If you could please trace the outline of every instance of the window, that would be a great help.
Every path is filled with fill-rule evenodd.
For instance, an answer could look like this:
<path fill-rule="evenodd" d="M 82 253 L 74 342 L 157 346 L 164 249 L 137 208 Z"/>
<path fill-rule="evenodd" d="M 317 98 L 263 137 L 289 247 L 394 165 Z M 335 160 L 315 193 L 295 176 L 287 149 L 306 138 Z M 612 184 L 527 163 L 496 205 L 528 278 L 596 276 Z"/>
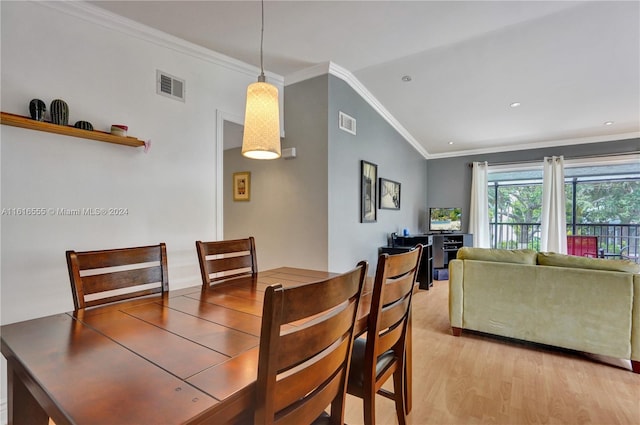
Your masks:
<path fill-rule="evenodd" d="M 599 248 L 609 256 L 627 256 L 634 258 L 640 250 L 639 232 L 640 222 L 640 161 L 636 155 L 631 158 L 616 157 L 565 161 L 565 177 L 567 234 L 599 236 Z M 526 164 L 518 166 L 489 166 L 489 210 L 492 248 L 526 248 L 539 250 L 542 197 L 542 164 Z"/>

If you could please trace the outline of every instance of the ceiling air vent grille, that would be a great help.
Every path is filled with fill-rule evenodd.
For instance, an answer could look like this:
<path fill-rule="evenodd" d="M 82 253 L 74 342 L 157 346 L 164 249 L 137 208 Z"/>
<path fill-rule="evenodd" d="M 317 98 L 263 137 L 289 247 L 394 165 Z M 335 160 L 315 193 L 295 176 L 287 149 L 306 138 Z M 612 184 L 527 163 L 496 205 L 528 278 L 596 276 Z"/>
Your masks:
<path fill-rule="evenodd" d="M 157 70 L 157 80 L 156 84 L 157 90 L 157 94 L 172 98 L 178 100 L 185 102 L 185 79 L 180 79 L 162 71 Z"/>
<path fill-rule="evenodd" d="M 356 135 L 356 119 L 346 114 L 339 110 L 339 128 L 342 130 L 354 135 Z"/>

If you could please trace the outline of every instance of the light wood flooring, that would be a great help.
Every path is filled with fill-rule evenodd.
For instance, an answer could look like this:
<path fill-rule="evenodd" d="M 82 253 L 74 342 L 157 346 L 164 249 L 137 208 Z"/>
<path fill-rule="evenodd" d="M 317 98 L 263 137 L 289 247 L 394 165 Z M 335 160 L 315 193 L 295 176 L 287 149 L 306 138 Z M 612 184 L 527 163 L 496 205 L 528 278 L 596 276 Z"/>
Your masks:
<path fill-rule="evenodd" d="M 612 425 L 619 424 L 640 425 L 640 374 L 631 373 L 629 361 L 589 356 L 548 347 L 482 335 L 464 331 L 461 337 L 452 337 L 448 316 L 448 281 L 436 281 L 431 291 L 421 291 L 413 296 L 413 409 L 407 421 L 412 425 L 479 424 L 501 424 L 516 425 L 539 424 L 583 424 Z M 392 425 L 397 423 L 393 401 L 377 396 L 376 401 L 376 422 L 380 425 Z M 356 425 L 363 423 L 361 400 L 349 395 L 347 400 L 346 423 Z"/>

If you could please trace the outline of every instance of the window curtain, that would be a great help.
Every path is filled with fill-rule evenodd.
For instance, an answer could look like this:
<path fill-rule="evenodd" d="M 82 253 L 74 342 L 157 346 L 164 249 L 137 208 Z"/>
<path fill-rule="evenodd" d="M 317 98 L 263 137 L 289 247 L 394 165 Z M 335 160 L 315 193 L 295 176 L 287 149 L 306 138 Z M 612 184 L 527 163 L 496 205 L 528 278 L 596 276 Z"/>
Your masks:
<path fill-rule="evenodd" d="M 544 157 L 543 178 L 542 211 L 541 212 L 541 238 L 540 249 L 544 252 L 548 252 L 567 253 L 566 220 L 566 208 L 564 184 L 564 160 L 562 156 L 556 157 Z"/>
<path fill-rule="evenodd" d="M 488 205 L 488 162 L 474 162 L 472 168 L 472 184 L 471 191 L 470 212 L 469 231 L 473 236 L 473 243 L 474 247 L 490 248 L 490 235 Z"/>

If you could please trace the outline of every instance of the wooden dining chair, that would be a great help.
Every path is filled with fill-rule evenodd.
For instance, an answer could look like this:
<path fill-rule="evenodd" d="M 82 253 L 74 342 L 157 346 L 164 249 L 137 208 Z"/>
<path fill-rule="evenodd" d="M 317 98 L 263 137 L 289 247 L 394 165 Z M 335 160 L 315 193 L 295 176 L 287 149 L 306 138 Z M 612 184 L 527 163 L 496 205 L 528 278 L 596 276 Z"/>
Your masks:
<path fill-rule="evenodd" d="M 346 384 L 353 341 L 353 330 L 361 293 L 367 270 L 367 263 L 362 261 L 352 271 L 316 282 L 285 288 L 280 284 L 268 287 L 265 294 L 260 342 L 256 398 L 255 424 L 286 424 L 299 425 L 325 423 L 336 425 L 344 423 L 344 407 L 346 396 Z M 330 416 L 324 410 L 331 405 Z"/>
<path fill-rule="evenodd" d="M 66 252 L 67 263 L 70 278 L 75 310 L 158 293 L 163 293 L 169 291 L 166 247 L 163 242 L 157 245 L 127 248 L 80 252 L 71 250 Z"/>
<path fill-rule="evenodd" d="M 208 242 L 196 241 L 196 246 L 200 267 L 203 287 L 205 288 L 223 281 L 229 279 L 245 275 L 255 274 L 258 272 L 256 256 L 255 241 L 253 237 L 244 239 L 228 240 Z"/>
<path fill-rule="evenodd" d="M 417 276 L 423 247 L 419 245 L 411 251 L 394 255 L 384 254 L 379 255 L 372 296 L 371 308 L 368 320 L 366 338 L 358 338 L 354 343 L 347 393 L 363 399 L 364 415 L 364 424 L 375 425 L 375 395 L 379 394 L 395 401 L 398 423 L 402 425 L 406 423 L 406 393 L 405 372 L 407 355 L 406 344 L 412 297 Z M 380 388 L 393 375 L 393 392 Z"/>

